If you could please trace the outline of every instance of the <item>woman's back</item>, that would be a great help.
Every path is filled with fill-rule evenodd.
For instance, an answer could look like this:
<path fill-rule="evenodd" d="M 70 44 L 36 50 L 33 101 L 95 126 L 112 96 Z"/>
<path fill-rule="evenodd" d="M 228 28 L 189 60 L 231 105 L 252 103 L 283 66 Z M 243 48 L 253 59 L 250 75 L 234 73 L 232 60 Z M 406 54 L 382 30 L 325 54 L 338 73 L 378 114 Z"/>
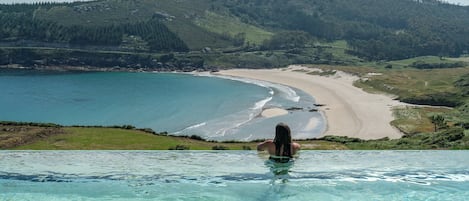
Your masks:
<path fill-rule="evenodd" d="M 259 151 L 267 150 L 271 157 L 272 158 L 284 158 L 280 161 L 289 161 L 296 153 L 300 148 L 300 144 L 292 142 L 291 132 L 289 127 L 286 124 L 280 123 L 276 127 L 275 138 L 272 140 L 267 140 L 257 145 L 258 152 Z"/>
<path fill-rule="evenodd" d="M 258 150 L 260 151 L 267 150 L 270 155 L 273 156 L 284 156 L 285 150 L 284 153 L 277 155 L 277 149 L 275 143 L 274 144 L 273 140 L 266 140 L 258 145 Z M 300 149 L 300 145 L 297 143 L 294 142 L 290 143 L 290 150 L 288 151 L 292 154 L 286 155 L 286 157 L 291 157 L 296 154 L 299 149 Z"/>

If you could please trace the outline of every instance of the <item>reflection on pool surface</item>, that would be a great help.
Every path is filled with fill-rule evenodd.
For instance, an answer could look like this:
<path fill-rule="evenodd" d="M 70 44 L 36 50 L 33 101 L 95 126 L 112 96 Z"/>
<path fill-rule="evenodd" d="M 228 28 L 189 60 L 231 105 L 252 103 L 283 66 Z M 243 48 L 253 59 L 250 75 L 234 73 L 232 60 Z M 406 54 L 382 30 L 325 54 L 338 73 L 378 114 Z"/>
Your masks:
<path fill-rule="evenodd" d="M 297 159 L 291 164 L 274 164 L 268 161 L 267 156 L 252 151 L 32 151 L 0 151 L 0 200 L 180 200 L 467 200 L 469 193 L 469 151 L 302 151 Z"/>

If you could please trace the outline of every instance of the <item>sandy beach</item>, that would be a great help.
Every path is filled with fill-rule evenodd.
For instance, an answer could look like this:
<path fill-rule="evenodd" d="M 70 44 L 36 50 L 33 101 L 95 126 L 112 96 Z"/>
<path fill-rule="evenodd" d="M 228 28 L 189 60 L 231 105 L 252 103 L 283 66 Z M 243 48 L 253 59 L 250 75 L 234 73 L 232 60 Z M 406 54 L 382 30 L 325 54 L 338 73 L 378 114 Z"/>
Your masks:
<path fill-rule="evenodd" d="M 315 98 L 317 104 L 325 104 L 318 109 L 324 114 L 327 120 L 327 128 L 323 135 L 328 135 L 345 136 L 366 139 L 377 139 L 387 137 L 393 139 L 401 137 L 403 134 L 389 124 L 394 119 L 391 111 L 392 107 L 406 104 L 394 100 L 388 96 L 380 94 L 372 94 L 365 92 L 361 89 L 353 86 L 353 82 L 360 78 L 343 72 L 338 72 L 333 76 L 327 77 L 307 74 L 308 71 L 313 71 L 314 69 L 298 66 L 289 66 L 288 68 L 278 69 L 265 69 L 259 70 L 239 69 L 225 70 L 218 73 L 222 75 L 248 78 L 266 81 L 285 85 L 297 88 L 309 94 Z M 269 110 L 267 116 L 281 115 L 283 111 L 281 109 Z"/>

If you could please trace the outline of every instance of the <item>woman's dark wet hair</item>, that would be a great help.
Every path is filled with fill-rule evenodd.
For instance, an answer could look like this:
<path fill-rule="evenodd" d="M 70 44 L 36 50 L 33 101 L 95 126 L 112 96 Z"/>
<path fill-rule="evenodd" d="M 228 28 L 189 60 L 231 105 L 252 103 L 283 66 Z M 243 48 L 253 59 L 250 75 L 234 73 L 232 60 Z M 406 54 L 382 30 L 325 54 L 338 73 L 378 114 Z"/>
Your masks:
<path fill-rule="evenodd" d="M 291 132 L 289 126 L 283 123 L 279 123 L 276 127 L 274 142 L 276 149 L 276 155 L 279 156 L 285 156 L 292 157 L 291 148 L 292 141 Z"/>

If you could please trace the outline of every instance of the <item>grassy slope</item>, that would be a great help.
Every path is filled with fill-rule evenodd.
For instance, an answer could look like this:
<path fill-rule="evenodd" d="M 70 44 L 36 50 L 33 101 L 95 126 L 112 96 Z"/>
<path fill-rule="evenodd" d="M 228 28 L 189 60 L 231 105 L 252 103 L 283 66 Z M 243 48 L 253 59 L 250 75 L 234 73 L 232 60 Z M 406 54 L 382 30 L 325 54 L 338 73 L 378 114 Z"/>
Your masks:
<path fill-rule="evenodd" d="M 355 85 L 371 93 L 384 93 L 399 97 L 403 96 L 424 94 L 446 92 L 456 92 L 458 89 L 454 86 L 454 82 L 460 78 L 460 76 L 469 73 L 469 67 L 462 68 L 444 69 L 420 70 L 409 68 L 388 69 L 375 67 L 365 67 L 329 66 L 314 66 L 322 69 L 328 72 L 336 70 L 340 70 L 363 77 L 367 77 L 368 81 L 357 81 Z M 396 148 L 401 149 L 419 149 L 418 143 L 425 137 L 437 135 L 434 131 L 434 126 L 428 117 L 439 114 L 445 117 L 446 123 L 451 127 L 456 122 L 469 118 L 468 114 L 463 112 L 460 108 L 432 107 L 418 107 L 410 106 L 394 108 L 395 119 L 391 124 L 407 134 L 413 135 L 411 138 L 396 140 L 386 141 L 371 141 L 367 142 L 346 144 L 350 149 L 391 149 Z M 469 147 L 463 143 L 469 144 L 469 130 L 465 130 L 466 136 L 463 140 L 462 144 L 455 146 L 460 148 Z M 420 149 L 434 148 L 434 145 L 422 145 Z M 463 102 L 469 103 L 469 97 L 466 97 Z M 378 73 L 378 75 L 368 76 L 368 73 Z"/>
<path fill-rule="evenodd" d="M 252 142 L 240 143 L 227 143 L 207 142 L 181 137 L 176 137 L 156 135 L 135 130 L 128 130 L 113 128 L 100 128 L 64 127 L 65 134 L 56 135 L 35 141 L 29 144 L 16 147 L 13 149 L 22 150 L 91 150 L 95 149 L 106 150 L 167 150 L 178 145 L 188 146 L 190 150 L 209 150 L 216 146 L 222 146 L 232 150 L 242 150 L 248 147 L 254 151 L 257 143 Z M 323 141 L 302 141 L 303 149 L 346 149 L 346 147 L 339 143 Z"/>
<path fill-rule="evenodd" d="M 273 33 L 264 30 L 254 26 L 243 23 L 239 19 L 227 16 L 217 14 L 217 13 L 206 11 L 204 15 L 194 21 L 199 26 L 204 28 L 209 31 L 221 34 L 227 33 L 231 36 L 235 36 L 237 34 L 242 33 L 246 33 L 246 42 L 259 45 L 265 40 L 270 39 Z"/>
<path fill-rule="evenodd" d="M 190 49 L 195 50 L 200 50 L 205 47 L 217 48 L 230 46 L 232 44 L 230 42 L 223 39 L 218 35 L 203 28 L 195 24 L 194 21 L 201 16 L 204 16 L 205 12 L 209 7 L 209 3 L 207 0 L 193 1 L 184 1 L 162 0 L 159 5 L 164 12 L 174 16 L 175 18 L 170 21 L 166 21 L 165 23 L 171 31 L 175 32 L 178 36 L 186 42 Z"/>
<path fill-rule="evenodd" d="M 364 61 L 356 56 L 348 54 L 347 51 L 349 48 L 346 41 L 344 40 L 340 40 L 336 41 L 323 43 L 321 43 L 321 46 L 326 47 L 325 52 L 331 53 L 333 56 L 334 60 L 342 61 L 343 62 L 347 64 L 357 65 L 361 65 L 366 64 Z"/>
<path fill-rule="evenodd" d="M 46 139 L 42 139 L 27 145 L 18 147 L 15 149 L 22 149 L 69 150 L 79 150 L 83 149 L 88 150 L 97 149 L 112 150 L 116 150 L 120 149 L 125 150 L 167 150 L 178 145 L 185 145 L 194 150 L 206 149 L 210 149 L 216 144 L 206 142 L 193 140 L 185 138 L 170 137 L 150 134 L 142 131 L 128 130 L 113 128 L 81 128 L 71 127 L 69 128 L 64 128 L 66 134 L 53 136 Z M 242 149 L 241 145 L 232 143 L 227 146 L 231 149 Z"/>
<path fill-rule="evenodd" d="M 467 55 L 463 55 L 465 56 L 462 56 L 458 58 L 447 58 L 450 60 L 457 61 L 468 62 L 469 64 L 469 56 Z"/>
<path fill-rule="evenodd" d="M 438 114 L 448 114 L 448 115 L 452 113 L 452 109 L 447 108 L 429 107 L 398 107 L 400 108 L 395 108 L 393 113 L 396 119 L 390 123 L 396 127 L 404 133 L 408 134 L 427 133 L 434 132 L 434 126 L 429 118 L 431 115 Z"/>
<path fill-rule="evenodd" d="M 40 9 L 35 12 L 35 17 L 42 19 L 58 22 L 59 24 L 68 25 L 81 25 L 96 26 L 109 25 L 115 23 L 130 23 L 145 20 L 152 16 L 154 12 L 160 10 L 157 2 L 146 0 L 140 1 L 137 3 L 134 1 L 118 0 L 116 1 L 101 1 L 86 3 L 82 5 L 72 7 L 64 6 L 60 6 L 49 9 Z"/>
<path fill-rule="evenodd" d="M 421 57 L 417 57 L 408 59 L 392 61 L 388 62 L 388 63 L 393 65 L 394 66 L 402 67 L 409 66 L 414 62 L 423 61 L 427 63 L 454 63 L 453 59 L 441 58 L 437 56 L 423 56 Z"/>
<path fill-rule="evenodd" d="M 197 1 L 182 1 L 162 0 L 158 1 L 146 0 L 131 1 L 127 0 L 118 0 L 114 1 L 100 1 L 88 3 L 73 7 L 60 6 L 49 9 L 38 9 L 35 13 L 36 18 L 53 21 L 67 26 L 74 25 L 97 26 L 108 25 L 122 23 L 130 23 L 148 20 L 156 13 L 162 16 L 166 16 L 164 21 L 170 30 L 174 32 L 188 45 L 190 49 L 199 50 L 206 46 L 214 48 L 230 46 L 230 42 L 223 39 L 218 35 L 194 24 L 193 21 L 199 16 L 204 16 L 209 4 L 208 1 L 203 0 Z"/>
<path fill-rule="evenodd" d="M 343 67 L 339 69 L 355 73 L 361 73 L 370 72 L 381 73 L 382 75 L 371 76 L 367 82 L 357 82 L 356 85 L 369 92 L 383 92 L 400 96 L 417 95 L 444 92 L 454 92 L 456 89 L 453 83 L 458 80 L 461 75 L 469 73 L 469 67 L 461 68 L 442 69 L 422 70 L 414 69 L 410 68 L 389 70 L 377 68 L 369 68 L 355 69 L 352 67 Z"/>
<path fill-rule="evenodd" d="M 381 141 L 383 140 L 370 141 L 363 143 L 347 143 L 344 145 L 353 150 L 421 150 L 434 149 L 449 150 L 447 149 L 454 150 L 465 150 L 469 149 L 469 137 L 468 133 L 464 139 L 455 143 L 448 142 L 448 145 L 445 145 L 446 142 L 433 142 L 427 145 L 427 141 L 431 141 L 435 138 L 435 135 L 423 134 L 419 134 L 409 138 L 404 138 L 397 140 Z"/>
<path fill-rule="evenodd" d="M 214 48 L 218 48 L 230 46 L 231 42 L 221 39 L 221 37 L 198 26 L 188 21 L 181 21 L 177 22 L 171 21 L 173 22 L 165 22 L 165 23 L 171 31 L 177 34 L 188 46 L 192 50 L 201 50 L 206 47 Z"/>

